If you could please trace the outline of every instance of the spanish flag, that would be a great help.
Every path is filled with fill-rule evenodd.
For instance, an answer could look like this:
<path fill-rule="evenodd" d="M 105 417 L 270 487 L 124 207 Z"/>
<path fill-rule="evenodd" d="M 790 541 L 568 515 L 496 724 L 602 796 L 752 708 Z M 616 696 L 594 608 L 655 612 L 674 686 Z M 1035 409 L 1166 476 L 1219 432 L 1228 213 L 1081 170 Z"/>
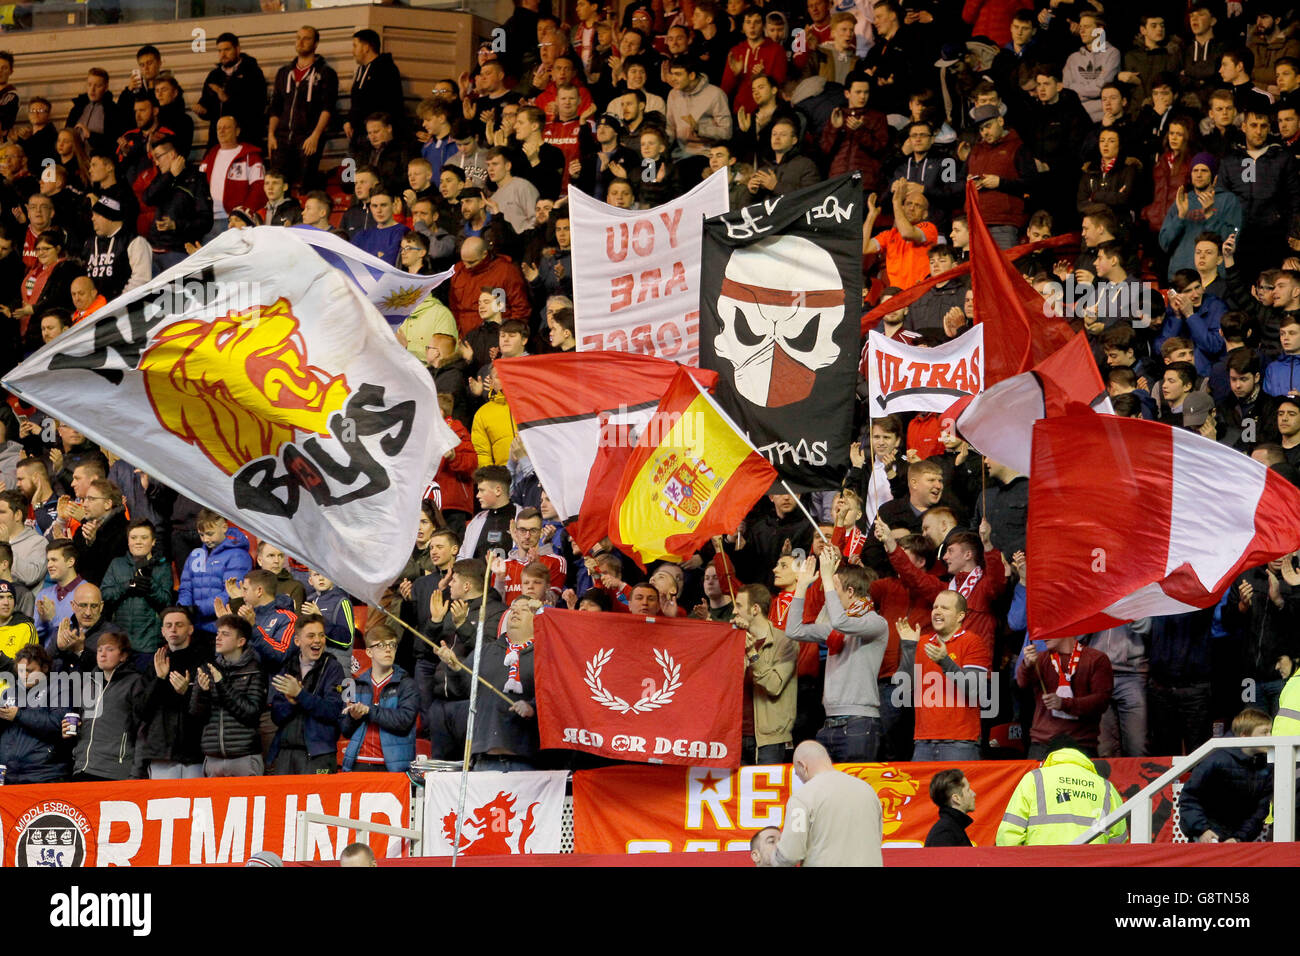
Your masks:
<path fill-rule="evenodd" d="M 679 369 L 656 411 L 642 431 L 624 471 L 610 516 L 609 534 L 614 544 L 643 567 L 655 560 L 683 561 L 713 536 L 731 532 L 778 478 L 775 468 L 759 454 L 708 393 L 694 381 L 685 369 Z"/>

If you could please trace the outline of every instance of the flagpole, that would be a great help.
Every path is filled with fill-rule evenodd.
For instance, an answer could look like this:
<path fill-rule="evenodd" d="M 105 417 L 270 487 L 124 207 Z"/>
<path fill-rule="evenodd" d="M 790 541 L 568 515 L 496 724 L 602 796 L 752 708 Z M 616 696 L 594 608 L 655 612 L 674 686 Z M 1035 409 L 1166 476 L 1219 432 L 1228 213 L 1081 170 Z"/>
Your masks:
<path fill-rule="evenodd" d="M 438 646 L 426 636 L 381 606 L 376 606 L 376 608 L 396 623 L 436 650 Z M 513 705 L 514 701 L 484 678 L 480 676 L 478 680 L 481 684 L 498 695 L 503 700 L 507 703 Z M 453 656 L 453 670 L 468 670 L 460 660 Z"/>
<path fill-rule="evenodd" d="M 488 560 L 483 584 L 473 662 L 465 745 L 453 848 L 452 866 L 456 868 L 462 833 L 469 778 L 478 691 L 478 684 L 485 627 L 486 609 L 492 562 Z"/>
<path fill-rule="evenodd" d="M 829 545 L 831 544 L 822 532 L 818 524 L 807 510 L 794 492 L 790 488 L 786 481 L 782 479 L 781 484 L 789 495 L 793 498 L 797 506 L 808 520 L 817 534 L 822 540 L 824 544 Z"/>

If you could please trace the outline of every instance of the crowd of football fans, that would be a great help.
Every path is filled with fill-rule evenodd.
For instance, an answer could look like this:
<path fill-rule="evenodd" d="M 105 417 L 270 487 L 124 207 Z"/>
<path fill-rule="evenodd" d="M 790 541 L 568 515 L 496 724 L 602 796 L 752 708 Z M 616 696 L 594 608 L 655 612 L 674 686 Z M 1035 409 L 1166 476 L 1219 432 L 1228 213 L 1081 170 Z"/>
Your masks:
<path fill-rule="evenodd" d="M 11 395 L 0 414 L 0 660 L 12 676 L 0 712 L 0 758 L 10 782 L 332 771 L 341 768 L 406 770 L 424 737 L 434 758 L 457 759 L 464 747 L 471 656 L 481 606 L 487 605 L 482 675 L 513 702 L 483 693 L 472 747 L 479 768 L 591 766 L 595 757 L 538 749 L 531 647 L 533 616 L 544 604 L 606 614 L 696 616 L 746 631 L 744 734 L 747 761 L 783 761 L 793 743 L 816 735 L 837 759 L 973 759 L 1043 753 L 1055 740 L 1104 756 L 1188 753 L 1249 704 L 1271 712 L 1296 659 L 1300 572 L 1291 557 L 1247 572 L 1215 608 L 1141 621 L 1047 645 L 1024 642 L 1027 479 L 943 431 L 938 414 L 868 419 L 863 402 L 845 486 L 837 492 L 768 496 L 734 533 L 646 577 L 607 541 L 583 554 L 564 531 L 519 438 L 492 361 L 575 348 L 568 186 L 624 208 L 653 208 L 713 175 L 726 176 L 733 208 L 857 171 L 864 191 L 865 309 L 967 259 L 966 184 L 974 183 L 983 220 L 1050 306 L 1087 333 L 1116 411 L 1199 431 L 1300 480 L 1300 182 L 1300 25 L 1284 0 L 1126 5 L 1066 0 L 947 2 L 635 0 L 616 11 L 582 0 L 554 16 L 523 0 L 459 79 L 438 80 L 408 116 L 401 70 L 370 29 L 355 33 L 351 84 L 317 53 L 317 30 L 298 29 L 292 58 L 269 75 L 230 33 L 217 38 L 218 63 L 190 99 L 149 45 L 126 80 L 94 67 L 60 129 L 47 99 L 9 83 L 14 58 L 0 52 L 0 347 L 7 368 L 227 230 L 264 225 L 323 229 L 412 274 L 456 270 L 398 329 L 398 341 L 428 367 L 457 438 L 428 494 L 413 556 L 383 608 L 360 610 L 328 580 L 137 468 Z M 936 346 L 967 330 L 978 307 L 960 275 L 879 320 L 878 330 L 913 344 Z M 100 702 L 79 712 L 51 700 L 57 674 L 99 675 Z M 869 508 L 882 470 L 894 500 Z"/>

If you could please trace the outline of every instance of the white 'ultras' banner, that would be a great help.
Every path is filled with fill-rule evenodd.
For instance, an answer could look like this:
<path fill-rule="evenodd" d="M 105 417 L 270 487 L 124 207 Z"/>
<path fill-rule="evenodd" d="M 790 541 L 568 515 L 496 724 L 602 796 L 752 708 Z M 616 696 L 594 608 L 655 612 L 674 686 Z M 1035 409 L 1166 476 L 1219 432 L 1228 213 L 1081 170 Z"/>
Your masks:
<path fill-rule="evenodd" d="M 561 834 L 567 771 L 474 772 L 469 775 L 460 850 L 461 855 L 550 854 L 561 852 Z M 423 856 L 452 856 L 462 773 L 432 772 L 425 775 L 424 831 Z"/>
<path fill-rule="evenodd" d="M 286 228 L 230 230 L 178 265 L 99 310 L 9 372 L 3 384 L 19 397 L 74 427 L 155 478 L 326 574 L 346 591 L 373 604 L 400 572 L 415 541 L 422 493 L 445 451 L 458 442 L 439 412 L 436 391 L 426 369 L 397 343 L 387 322 L 357 288 Z"/>
<path fill-rule="evenodd" d="M 726 174 L 712 175 L 677 200 L 648 210 L 625 210 L 605 204 L 570 186 L 568 195 L 572 229 L 575 329 L 578 350 L 632 351 L 698 367 L 699 337 L 699 282 L 703 219 L 728 212 L 728 188 Z"/>
<path fill-rule="evenodd" d="M 869 408 L 872 418 L 904 411 L 943 412 L 960 398 L 979 393 L 983 387 L 983 325 L 976 325 L 955 339 L 933 349 L 907 345 L 873 330 L 869 334 Z"/>
<path fill-rule="evenodd" d="M 399 326 L 429 293 L 452 276 L 454 267 L 441 273 L 426 275 L 410 273 L 389 264 L 328 231 L 308 226 L 292 227 L 296 236 L 313 247 L 318 255 L 353 281 L 392 326 Z"/>

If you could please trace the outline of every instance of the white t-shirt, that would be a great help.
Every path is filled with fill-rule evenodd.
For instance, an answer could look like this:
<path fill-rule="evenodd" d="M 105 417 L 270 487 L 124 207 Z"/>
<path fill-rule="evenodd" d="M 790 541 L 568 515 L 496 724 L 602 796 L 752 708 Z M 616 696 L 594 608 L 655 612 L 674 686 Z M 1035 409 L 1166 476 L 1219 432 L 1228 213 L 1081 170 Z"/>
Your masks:
<path fill-rule="evenodd" d="M 230 148 L 220 148 L 213 160 L 210 182 L 210 191 L 213 204 L 213 214 L 215 218 L 228 218 L 223 202 L 227 173 L 231 164 L 240 151 L 240 146 Z"/>

